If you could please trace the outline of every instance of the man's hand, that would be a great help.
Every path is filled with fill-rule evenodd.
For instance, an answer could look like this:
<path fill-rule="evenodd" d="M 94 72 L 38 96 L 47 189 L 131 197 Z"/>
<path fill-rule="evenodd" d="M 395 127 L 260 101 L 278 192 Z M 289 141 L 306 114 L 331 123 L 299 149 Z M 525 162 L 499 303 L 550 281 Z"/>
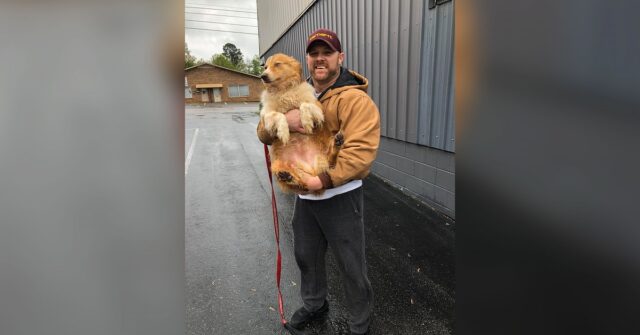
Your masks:
<path fill-rule="evenodd" d="M 307 177 L 302 181 L 306 184 L 308 192 L 311 192 L 319 190 L 323 188 L 322 182 L 318 176 L 309 176 L 311 177 Z"/>
<path fill-rule="evenodd" d="M 295 109 L 288 111 L 285 115 L 288 123 L 290 132 L 306 133 L 305 129 L 302 126 L 300 116 L 300 110 L 299 109 Z"/>

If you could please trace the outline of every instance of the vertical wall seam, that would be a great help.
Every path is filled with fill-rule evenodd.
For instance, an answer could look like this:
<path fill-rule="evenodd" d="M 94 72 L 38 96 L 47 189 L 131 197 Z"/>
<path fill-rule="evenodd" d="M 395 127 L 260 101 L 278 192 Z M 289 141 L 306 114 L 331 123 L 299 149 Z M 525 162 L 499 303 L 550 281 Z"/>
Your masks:
<path fill-rule="evenodd" d="M 433 71 L 430 80 L 432 80 L 432 86 L 431 99 L 429 102 L 431 112 L 430 115 L 430 125 L 429 134 L 428 145 L 432 147 L 435 145 L 434 140 L 434 136 L 435 112 L 436 114 L 435 106 L 436 86 L 437 88 L 436 81 L 437 73 L 436 69 L 437 63 L 437 55 L 438 41 L 437 37 L 438 27 L 438 21 L 439 23 L 438 15 L 434 15 L 434 22 L 433 26 L 434 32 L 435 37 L 433 41 L 433 55 L 432 62 L 431 66 Z M 432 11 L 437 11 L 439 7 L 435 7 Z"/>

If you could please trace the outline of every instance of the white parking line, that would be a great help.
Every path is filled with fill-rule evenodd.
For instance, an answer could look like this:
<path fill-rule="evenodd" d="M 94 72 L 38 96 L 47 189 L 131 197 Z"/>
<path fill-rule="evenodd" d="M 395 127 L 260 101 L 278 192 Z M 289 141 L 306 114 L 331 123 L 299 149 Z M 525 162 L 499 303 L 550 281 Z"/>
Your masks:
<path fill-rule="evenodd" d="M 193 152 L 197 138 L 198 132 L 199 132 L 199 128 L 196 128 L 195 131 L 187 156 L 185 163 L 185 175 L 189 174 L 188 173 L 188 170 L 193 153 Z"/>

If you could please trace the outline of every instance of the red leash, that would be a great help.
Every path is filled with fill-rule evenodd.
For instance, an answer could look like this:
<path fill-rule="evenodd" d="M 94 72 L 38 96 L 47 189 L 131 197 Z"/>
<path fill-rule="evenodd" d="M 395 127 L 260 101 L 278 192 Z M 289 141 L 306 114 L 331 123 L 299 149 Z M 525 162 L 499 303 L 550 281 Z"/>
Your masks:
<path fill-rule="evenodd" d="M 284 313 L 283 300 L 280 286 L 281 276 L 281 260 L 282 260 L 279 241 L 279 223 L 277 211 L 276 199 L 273 184 L 271 168 L 271 162 L 269 153 L 267 145 L 265 143 L 264 147 L 265 155 L 269 178 L 271 186 L 272 206 L 272 210 L 274 221 L 274 228 L 277 250 L 276 282 L 277 283 L 279 311 L 281 323 L 285 328 L 290 329 L 287 326 L 287 321 L 284 317 Z"/>

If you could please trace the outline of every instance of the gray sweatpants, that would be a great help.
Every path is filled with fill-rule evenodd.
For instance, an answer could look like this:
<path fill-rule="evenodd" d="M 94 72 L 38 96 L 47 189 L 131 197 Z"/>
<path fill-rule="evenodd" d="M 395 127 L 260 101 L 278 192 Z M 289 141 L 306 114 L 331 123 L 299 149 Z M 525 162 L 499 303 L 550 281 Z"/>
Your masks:
<path fill-rule="evenodd" d="M 327 245 L 331 247 L 341 271 L 343 284 L 347 301 L 347 309 L 350 315 L 349 324 L 352 332 L 363 333 L 368 329 L 373 301 L 373 293 L 367 273 L 365 254 L 363 215 L 363 195 L 362 186 L 356 189 L 325 200 L 307 200 L 296 197 L 294 214 L 292 222 L 293 226 L 295 257 L 301 273 L 301 284 L 300 289 L 305 308 L 310 311 L 316 311 L 322 306 L 327 294 L 327 283 L 325 261 Z"/>

